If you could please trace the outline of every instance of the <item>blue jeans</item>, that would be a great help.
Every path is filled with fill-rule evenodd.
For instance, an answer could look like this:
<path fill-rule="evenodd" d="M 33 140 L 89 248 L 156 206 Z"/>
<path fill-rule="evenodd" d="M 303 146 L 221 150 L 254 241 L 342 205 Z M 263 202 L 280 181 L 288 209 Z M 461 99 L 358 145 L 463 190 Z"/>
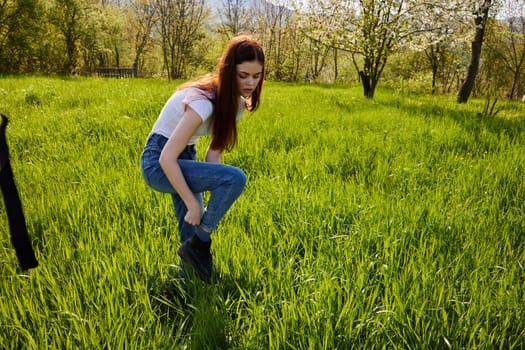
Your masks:
<path fill-rule="evenodd" d="M 150 187 L 157 191 L 171 194 L 174 209 L 179 225 L 180 241 L 182 243 L 191 237 L 196 230 L 213 231 L 227 211 L 243 191 L 246 181 L 246 176 L 242 170 L 229 165 L 196 161 L 196 148 L 192 145 L 187 146 L 178 158 L 178 163 L 189 187 L 201 204 L 203 215 L 199 226 L 193 226 L 185 222 L 184 218 L 187 212 L 186 206 L 165 175 L 159 163 L 159 156 L 167 141 L 166 137 L 156 134 L 151 134 L 146 141 L 141 157 L 141 170 L 143 178 Z M 210 190 L 211 194 L 206 209 L 203 209 L 202 192 Z"/>

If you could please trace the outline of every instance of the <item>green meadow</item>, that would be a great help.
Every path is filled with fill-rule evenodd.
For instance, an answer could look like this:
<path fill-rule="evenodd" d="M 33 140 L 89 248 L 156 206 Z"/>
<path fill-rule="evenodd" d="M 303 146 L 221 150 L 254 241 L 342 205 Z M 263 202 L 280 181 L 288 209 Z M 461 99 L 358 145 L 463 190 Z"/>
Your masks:
<path fill-rule="evenodd" d="M 5 77 L 0 78 L 0 111 L 10 117 L 7 133 L 11 160 L 27 223 L 40 266 L 21 272 L 11 244 L 4 204 L 0 202 L 0 345 L 7 349 L 495 349 L 519 349 L 525 347 L 525 103 L 497 102 L 502 109 L 496 116 L 480 116 L 485 101 L 479 99 L 459 106 L 453 96 L 432 96 L 380 88 L 373 101 L 364 98 L 360 87 L 265 83 L 260 110 L 242 117 L 237 148 L 223 157 L 224 162 L 242 168 L 248 176 L 247 187 L 212 237 L 214 260 L 223 277 L 217 285 L 206 285 L 195 279 L 184 293 L 178 285 L 178 228 L 169 195 L 153 192 L 142 180 L 138 163 L 142 146 L 158 113 L 179 82 L 133 79 Z M 201 159 L 208 140 L 202 139 L 197 148 Z"/>

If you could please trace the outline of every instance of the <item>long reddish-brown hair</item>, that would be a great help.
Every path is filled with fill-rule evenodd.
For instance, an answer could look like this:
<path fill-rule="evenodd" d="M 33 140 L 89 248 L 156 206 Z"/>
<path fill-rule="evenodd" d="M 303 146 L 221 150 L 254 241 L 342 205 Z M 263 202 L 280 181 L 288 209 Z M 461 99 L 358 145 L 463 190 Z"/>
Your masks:
<path fill-rule="evenodd" d="M 236 66 L 244 62 L 258 61 L 262 66 L 261 79 L 250 97 L 246 102 L 246 108 L 250 111 L 254 111 L 258 108 L 264 79 L 265 67 L 265 59 L 263 50 L 256 40 L 247 35 L 240 35 L 231 39 L 226 47 L 220 60 L 216 67 L 215 72 L 200 78 L 194 82 L 184 84 L 180 88 L 194 86 L 205 91 L 210 92 L 215 94 L 214 108 L 214 118 L 213 123 L 211 148 L 217 150 L 231 150 L 235 145 L 237 141 L 237 124 L 236 119 L 239 108 L 239 90 L 236 77 L 237 75 Z"/>

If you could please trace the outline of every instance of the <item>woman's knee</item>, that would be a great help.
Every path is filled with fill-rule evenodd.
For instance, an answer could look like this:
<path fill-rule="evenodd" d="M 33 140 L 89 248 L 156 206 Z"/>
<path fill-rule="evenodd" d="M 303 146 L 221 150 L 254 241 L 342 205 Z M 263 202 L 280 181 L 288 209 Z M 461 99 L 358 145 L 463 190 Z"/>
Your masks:
<path fill-rule="evenodd" d="M 246 184 L 247 178 L 246 174 L 239 168 L 235 167 L 231 167 L 230 175 L 231 181 L 232 183 L 237 185 L 238 186 L 243 188 Z"/>

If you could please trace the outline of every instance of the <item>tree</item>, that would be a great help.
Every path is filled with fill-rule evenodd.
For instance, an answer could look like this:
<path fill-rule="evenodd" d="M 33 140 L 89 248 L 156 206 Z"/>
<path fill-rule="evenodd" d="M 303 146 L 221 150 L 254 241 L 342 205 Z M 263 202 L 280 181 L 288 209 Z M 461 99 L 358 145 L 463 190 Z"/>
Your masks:
<path fill-rule="evenodd" d="M 157 15 L 157 9 L 155 5 L 155 0 L 132 0 L 130 3 L 131 10 L 129 27 L 132 34 L 135 51 L 135 56 L 133 60 L 133 66 L 137 71 L 141 66 L 141 59 L 148 45 L 152 40 L 152 31 L 158 20 Z"/>
<path fill-rule="evenodd" d="M 457 73 L 457 64 L 453 61 L 458 59 L 454 54 L 463 44 L 464 38 L 469 36 L 469 27 L 467 22 L 470 17 L 470 13 L 464 5 L 465 2 L 457 3 L 450 1 L 437 1 L 423 5 L 423 12 L 427 15 L 416 20 L 416 27 L 422 29 L 412 35 L 409 46 L 418 51 L 423 50 L 432 73 L 432 94 L 436 93 L 438 79 L 440 78 L 442 87 L 444 91 L 449 91 L 452 82 Z"/>
<path fill-rule="evenodd" d="M 479 63 L 481 55 L 482 46 L 490 10 L 492 4 L 492 0 L 483 0 L 483 4 L 475 10 L 475 17 L 474 21 L 475 25 L 475 35 L 471 45 L 471 58 L 467 72 L 467 75 L 458 93 L 457 100 L 459 103 L 463 103 L 467 102 L 474 86 L 475 81 L 479 66 Z"/>
<path fill-rule="evenodd" d="M 331 53 L 333 53 L 334 71 L 334 82 L 337 78 L 337 55 L 340 39 L 343 35 L 342 28 L 342 23 L 355 17 L 355 13 L 348 6 L 348 2 L 342 1 L 322 0 L 310 0 L 308 1 L 294 4 L 296 12 L 300 14 L 298 16 L 299 27 L 302 33 L 308 40 L 308 49 L 306 55 L 309 60 L 307 71 L 309 79 L 316 81 L 319 77 L 322 71 L 326 66 Z"/>
<path fill-rule="evenodd" d="M 420 51 L 450 40 L 452 35 L 456 36 L 463 32 L 457 29 L 466 16 L 465 11 L 465 1 L 453 0 L 436 0 L 429 2 L 418 0 L 387 0 L 383 1 L 367 0 L 360 0 L 352 6 L 359 6 L 359 14 L 347 29 L 348 37 L 346 44 L 353 53 L 361 56 L 361 63 L 359 67 L 357 60 L 354 61 L 362 81 L 365 97 L 373 98 L 376 87 L 389 57 L 394 50 L 401 48 L 409 48 L 413 50 Z"/>
<path fill-rule="evenodd" d="M 290 38 L 292 33 L 287 33 L 290 29 L 293 33 L 293 11 L 285 5 L 288 1 L 280 0 L 278 1 L 254 1 L 254 5 L 251 9 L 252 13 L 257 14 L 254 18 L 256 22 L 252 25 L 260 40 L 262 45 L 265 49 L 265 53 L 267 65 L 268 75 L 280 80 L 285 80 L 289 73 L 285 70 L 286 62 L 289 58 L 288 52 L 291 52 Z"/>
<path fill-rule="evenodd" d="M 502 46 L 497 53 L 503 62 L 502 66 L 512 75 L 511 79 L 512 83 L 507 95 L 510 100 L 518 96 L 518 92 L 520 81 L 520 77 L 524 75 L 525 61 L 525 3 L 518 0 L 507 2 L 507 7 L 504 12 L 505 17 L 502 21 L 505 26 L 499 31 L 500 37 L 499 41 Z"/>
<path fill-rule="evenodd" d="M 183 78 L 185 74 L 186 70 L 185 64 L 191 54 L 192 47 L 194 43 L 202 38 L 199 31 L 208 14 L 204 6 L 204 0 L 156 0 L 156 5 L 159 17 L 161 41 L 165 68 L 168 74 L 168 78 L 173 79 Z"/>
<path fill-rule="evenodd" d="M 312 25 L 316 32 L 320 32 L 327 43 L 331 41 L 334 47 L 351 53 L 355 68 L 359 75 L 363 86 L 364 95 L 369 98 L 373 98 L 375 90 L 390 55 L 397 49 L 408 48 L 420 51 L 437 44 L 450 40 L 451 35 L 457 37 L 463 33 L 460 23 L 465 21 L 471 14 L 474 2 L 479 0 L 462 1 L 458 0 L 437 0 L 433 1 L 411 0 L 385 0 L 381 1 L 371 0 L 303 0 L 298 7 L 314 20 Z M 326 20 L 315 20 L 317 12 L 325 16 Z M 307 6 L 313 4 L 311 8 Z"/>
<path fill-rule="evenodd" d="M 251 5 L 244 0 L 222 0 L 222 6 L 219 10 L 221 21 L 218 27 L 218 31 L 222 34 L 225 35 L 228 40 L 235 35 L 241 32 L 248 31 L 249 29 L 249 22 Z"/>
<path fill-rule="evenodd" d="M 0 2 L 0 72 L 21 72 L 25 71 L 29 72 L 39 69 L 38 57 L 40 38 L 42 34 L 41 27 L 41 23 L 37 20 L 43 16 L 43 11 L 37 0 L 20 0 L 16 1 L 4 0 Z"/>
<path fill-rule="evenodd" d="M 78 67 L 80 54 L 79 53 L 79 42 L 81 35 L 81 27 L 84 16 L 84 10 L 79 0 L 54 0 L 54 5 L 50 13 L 50 21 L 59 31 L 62 35 L 66 50 L 66 54 L 65 61 L 61 70 L 62 73 L 71 74 L 75 74 Z"/>
<path fill-rule="evenodd" d="M 432 76 L 431 90 L 433 94 L 440 92 L 444 93 L 448 93 L 452 90 L 452 86 L 456 80 L 458 75 L 458 63 L 457 65 L 458 55 L 455 53 L 459 50 L 456 44 L 452 44 L 451 41 L 446 42 L 442 41 L 442 42 L 432 44 L 424 50 L 426 61 L 431 70 Z"/>
<path fill-rule="evenodd" d="M 118 8 L 112 5 L 106 5 L 104 6 L 96 6 L 94 10 L 95 14 L 100 14 L 101 19 L 102 31 L 100 34 L 102 38 L 104 45 L 112 55 L 112 62 L 116 67 L 129 66 L 130 62 L 129 55 L 125 53 L 131 50 L 128 42 L 126 42 L 124 32 L 126 18 L 125 13 Z"/>
<path fill-rule="evenodd" d="M 421 26 L 418 20 L 423 16 L 423 10 L 427 10 L 430 6 L 418 0 L 386 0 L 382 1 L 368 0 L 347 0 L 343 1 L 329 0 L 310 0 L 306 3 L 314 6 L 306 11 L 314 20 L 313 28 L 319 38 L 323 38 L 324 42 L 329 43 L 332 47 L 350 52 L 355 68 L 359 75 L 363 88 L 364 95 L 369 98 L 373 98 L 376 87 L 390 55 L 396 47 L 406 45 L 411 37 L 418 33 L 431 30 L 427 25 Z M 328 14 L 328 27 L 321 19 L 315 20 L 316 9 L 326 17 Z M 305 8 L 304 4 L 298 7 Z"/>
<path fill-rule="evenodd" d="M 112 66 L 121 67 L 121 60 L 129 61 L 128 56 L 124 53 L 128 51 L 124 37 L 124 33 L 125 13 L 113 5 L 94 2 L 84 2 L 83 7 L 84 17 L 78 30 L 79 34 L 79 49 L 84 60 L 82 67 L 83 72 L 91 72 L 96 68 L 101 67 Z"/>
<path fill-rule="evenodd" d="M 425 52 L 427 58 L 430 63 L 432 74 L 432 94 L 436 94 L 436 82 L 440 66 L 439 64 L 442 59 L 443 55 L 442 54 L 443 48 L 440 44 L 435 44 L 428 47 Z"/>
<path fill-rule="evenodd" d="M 403 1 L 387 0 L 383 2 L 379 2 L 372 0 L 359 0 L 360 12 L 355 21 L 357 34 L 354 38 L 354 43 L 358 44 L 353 47 L 352 52 L 360 54 L 362 57 L 361 69 L 354 57 L 354 63 L 359 74 L 363 87 L 365 96 L 369 98 L 373 98 L 376 87 L 389 56 L 396 42 L 396 38 L 399 36 L 403 17 Z"/>

